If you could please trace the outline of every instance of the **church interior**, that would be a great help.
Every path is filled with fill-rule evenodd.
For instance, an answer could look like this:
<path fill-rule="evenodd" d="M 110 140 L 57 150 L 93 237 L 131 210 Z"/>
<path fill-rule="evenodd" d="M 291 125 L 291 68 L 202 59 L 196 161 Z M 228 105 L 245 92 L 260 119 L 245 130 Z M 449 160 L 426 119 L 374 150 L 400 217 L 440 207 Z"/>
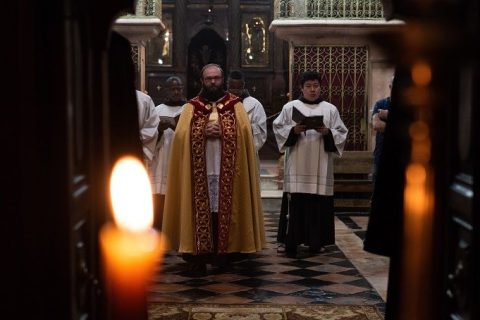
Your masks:
<path fill-rule="evenodd" d="M 308 319 L 480 320 L 480 128 L 474 124 L 480 120 L 479 37 L 479 0 L 120 0 L 83 0 L 43 1 L 21 0 L 8 3 L 8 14 L 12 13 L 16 29 L 6 35 L 4 69 L 7 78 L 2 126 L 5 167 L 1 194 L 3 243 L 8 252 L 2 260 L 6 298 L 1 319 Z M 169 251 L 153 256 L 152 270 L 140 262 L 127 268 L 105 268 L 107 259 L 114 259 L 116 249 L 105 245 L 106 229 L 113 221 L 108 182 L 116 159 L 141 153 L 135 90 L 146 92 L 157 106 L 166 100 L 165 80 L 173 75 L 182 79 L 187 100 L 199 94 L 202 66 L 217 63 L 226 72 L 242 70 L 248 92 L 262 103 L 267 117 L 268 138 L 258 153 L 261 193 L 267 248 L 236 261 L 228 269 L 209 267 L 204 275 L 185 272 L 185 262 L 177 252 Z M 287 102 L 300 96 L 298 80 L 304 71 L 318 71 L 322 76 L 320 87 L 324 99 L 336 105 L 349 132 L 343 156 L 334 160 L 335 243 L 319 254 L 302 247 L 294 258 L 279 251 L 277 237 L 283 193 L 283 156 L 275 140 L 271 125 Z M 372 182 L 375 133 L 371 121 L 374 102 L 389 95 L 392 78 L 392 109 L 377 181 Z M 122 276 L 142 285 L 127 284 L 119 290 L 110 279 Z"/>

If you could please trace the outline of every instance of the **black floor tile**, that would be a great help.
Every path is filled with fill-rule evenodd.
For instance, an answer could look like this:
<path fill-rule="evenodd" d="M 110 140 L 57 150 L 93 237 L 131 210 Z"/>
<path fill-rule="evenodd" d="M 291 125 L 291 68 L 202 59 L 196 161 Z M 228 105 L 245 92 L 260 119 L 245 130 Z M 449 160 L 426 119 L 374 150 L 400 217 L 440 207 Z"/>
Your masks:
<path fill-rule="evenodd" d="M 189 287 L 188 290 L 175 292 L 175 296 L 184 297 L 191 302 L 223 294 L 203 289 L 206 285 L 226 283 L 226 294 L 249 299 L 254 303 L 270 303 L 269 299 L 277 297 L 301 297 L 307 299 L 307 304 L 317 304 L 330 303 L 334 298 L 349 297 L 359 297 L 367 300 L 377 306 L 382 313 L 385 309 L 385 304 L 377 293 L 339 249 L 336 245 L 326 246 L 326 253 L 313 254 L 308 251 L 308 247 L 302 246 L 298 247 L 296 258 L 286 262 L 280 261 L 274 265 L 293 267 L 297 269 L 281 272 L 269 271 L 268 267 L 270 264 L 264 261 L 260 262 L 256 259 L 269 257 L 268 255 L 256 253 L 241 255 L 239 259 L 235 259 L 227 268 L 216 268 L 209 265 L 207 270 L 206 277 L 201 275 L 193 276 L 186 271 L 186 263 L 178 258 L 176 253 L 170 252 L 165 256 L 164 264 L 160 272 L 168 275 L 186 277 L 178 280 L 176 284 Z M 321 289 L 335 283 L 312 278 L 330 273 L 306 269 L 317 266 L 322 266 L 322 263 L 305 260 L 314 257 L 329 257 L 341 259 L 341 261 L 325 264 L 326 268 L 329 265 L 349 268 L 351 269 L 336 274 L 356 276 L 361 279 L 345 283 L 368 289 L 367 291 L 356 294 L 339 294 Z M 265 214 L 267 237 L 267 243 L 276 244 L 276 231 L 279 213 Z M 281 284 L 302 286 L 306 289 L 289 294 L 266 290 L 264 286 Z M 365 232 L 357 229 L 353 220 L 347 215 L 342 215 L 343 221 L 355 232 Z M 228 283 L 250 288 L 246 290 L 232 293 L 228 291 Z M 266 275 L 270 275 L 280 280 L 267 280 L 259 278 Z M 158 297 L 162 292 L 152 293 L 152 298 Z M 156 283 L 162 283 L 161 276 L 157 276 Z M 273 252 L 274 257 L 281 257 L 284 255 Z M 274 268 L 272 263 L 272 270 L 279 270 Z M 291 280 L 285 278 L 293 276 Z"/>
<path fill-rule="evenodd" d="M 179 292 L 180 295 L 188 297 L 191 299 L 193 299 L 197 300 L 207 298 L 209 297 L 218 295 L 218 293 L 211 292 L 211 291 L 194 288 L 195 289 L 191 289 Z"/>
<path fill-rule="evenodd" d="M 361 279 L 349 282 L 346 282 L 346 284 L 353 285 L 365 288 L 371 288 L 371 286 L 369 282 L 365 279 Z"/>
<path fill-rule="evenodd" d="M 287 271 L 283 273 L 294 275 L 305 277 L 311 277 L 318 276 L 324 274 L 328 274 L 325 272 L 320 272 L 307 269 L 294 269 L 296 270 Z"/>
<path fill-rule="evenodd" d="M 326 281 L 313 278 L 306 278 L 304 279 L 298 280 L 288 283 L 295 284 L 303 286 L 306 286 L 314 289 L 320 287 L 328 285 L 335 284 L 332 282 Z"/>
<path fill-rule="evenodd" d="M 283 263 L 282 264 L 282 265 L 293 266 L 301 268 L 306 268 L 319 265 L 318 264 L 318 263 L 302 260 L 294 260 L 294 261 Z"/>
<path fill-rule="evenodd" d="M 341 267 L 351 268 L 355 268 L 353 264 L 348 260 L 344 260 L 340 261 L 331 263 L 332 265 L 343 266 Z"/>
<path fill-rule="evenodd" d="M 271 284 L 275 283 L 275 282 L 264 280 L 256 278 L 249 278 L 245 279 L 231 282 L 234 284 L 245 286 L 253 288 L 257 288 Z"/>
<path fill-rule="evenodd" d="M 243 291 L 235 294 L 237 296 L 249 299 L 256 301 L 263 301 L 267 299 L 279 296 L 283 296 L 283 294 L 278 293 L 271 291 L 265 290 L 258 288 L 254 288 L 247 291 Z"/>

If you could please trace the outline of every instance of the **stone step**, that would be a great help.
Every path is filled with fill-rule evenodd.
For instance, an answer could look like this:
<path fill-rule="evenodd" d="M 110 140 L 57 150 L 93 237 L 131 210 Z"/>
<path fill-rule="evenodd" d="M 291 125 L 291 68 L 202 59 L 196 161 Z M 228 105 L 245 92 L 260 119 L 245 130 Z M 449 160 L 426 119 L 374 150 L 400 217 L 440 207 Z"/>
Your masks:
<path fill-rule="evenodd" d="M 334 189 L 334 193 L 344 192 L 348 192 L 371 193 L 373 190 L 373 185 L 371 180 L 347 180 L 343 179 L 341 180 L 335 180 Z M 283 181 L 277 179 L 277 177 L 273 178 L 269 178 L 261 177 L 261 190 L 282 190 L 283 186 Z"/>
<path fill-rule="evenodd" d="M 334 162 L 335 182 L 334 187 L 335 199 L 334 197 L 335 212 L 352 212 L 365 213 L 369 211 L 371 194 L 373 190 L 373 185 L 371 179 L 372 166 L 373 162 L 371 151 L 349 151 L 344 153 L 341 158 L 335 158 Z M 269 174 L 262 174 L 260 177 L 262 193 L 262 200 L 265 212 L 279 212 L 281 204 L 283 183 L 283 176 L 279 177 L 275 170 L 270 169 Z"/>
<path fill-rule="evenodd" d="M 260 180 L 261 190 L 277 190 L 282 188 L 282 185 L 279 186 L 279 180 L 278 175 L 274 174 L 263 174 L 261 175 L 260 176 Z"/>
<path fill-rule="evenodd" d="M 373 157 L 371 151 L 347 151 L 343 153 L 342 158 L 334 158 L 334 172 L 337 173 L 346 174 L 350 173 L 353 174 L 364 173 L 368 174 L 372 172 L 373 162 Z"/>
<path fill-rule="evenodd" d="M 263 198 L 262 196 L 262 206 L 263 212 L 272 213 L 280 213 L 282 198 Z"/>
<path fill-rule="evenodd" d="M 334 199 L 334 205 L 336 213 L 345 212 L 352 212 L 361 214 L 365 214 L 369 212 L 370 208 L 370 199 Z M 278 197 L 262 197 L 262 206 L 264 212 L 270 212 L 279 213 L 282 200 L 282 196 Z"/>
<path fill-rule="evenodd" d="M 369 211 L 370 209 L 370 199 L 334 199 L 333 202 L 335 207 L 335 211 Z"/>
<path fill-rule="evenodd" d="M 353 193 L 357 192 L 358 193 L 371 193 L 373 190 L 373 186 L 372 181 L 368 180 L 356 181 L 347 180 L 343 180 L 341 181 L 335 181 L 334 190 L 336 194 L 346 192 Z"/>

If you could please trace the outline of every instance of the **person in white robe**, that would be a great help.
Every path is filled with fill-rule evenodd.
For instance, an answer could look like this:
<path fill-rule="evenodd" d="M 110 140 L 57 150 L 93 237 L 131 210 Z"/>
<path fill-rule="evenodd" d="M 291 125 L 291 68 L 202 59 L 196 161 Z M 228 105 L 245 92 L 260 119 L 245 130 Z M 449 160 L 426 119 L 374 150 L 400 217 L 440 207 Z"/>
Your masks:
<path fill-rule="evenodd" d="M 151 167 L 151 174 L 152 192 L 154 196 L 155 224 L 157 228 L 161 229 L 166 188 L 167 176 L 170 154 L 171 146 L 177 122 L 186 101 L 184 97 L 182 80 L 178 77 L 172 76 L 166 80 L 165 87 L 167 91 L 166 101 L 155 108 L 157 116 L 159 120 L 158 131 L 159 137 L 157 142 Z"/>
<path fill-rule="evenodd" d="M 138 117 L 140 132 L 140 137 L 142 144 L 144 160 L 148 169 L 154 156 L 155 148 L 158 136 L 158 132 L 157 130 L 159 122 L 159 119 L 156 113 L 155 108 L 154 102 L 150 96 L 140 91 L 136 90 L 136 95 L 138 110 Z"/>
<path fill-rule="evenodd" d="M 241 98 L 245 110 L 249 118 L 251 124 L 255 147 L 258 156 L 258 152 L 264 144 L 267 138 L 267 118 L 263 106 L 260 101 L 250 95 L 247 89 L 245 89 L 245 82 L 243 73 L 239 71 L 235 70 L 230 72 L 227 83 L 227 90 L 231 93 Z"/>
<path fill-rule="evenodd" d="M 315 253 L 325 251 L 324 246 L 335 244 L 333 192 L 334 182 L 333 162 L 335 156 L 341 156 L 346 140 L 348 130 L 341 119 L 338 110 L 334 105 L 323 100 L 320 96 L 320 85 L 321 77 L 319 73 L 308 71 L 300 76 L 300 88 L 302 95 L 299 99 L 288 102 L 273 123 L 273 128 L 280 151 L 285 152 L 284 191 L 289 194 L 288 215 L 285 239 L 286 255 L 296 255 L 297 245 L 304 244 L 309 246 L 310 251 Z M 302 122 L 296 123 L 292 116 L 295 108 L 306 117 L 323 116 L 323 124 L 318 127 L 310 128 Z"/>

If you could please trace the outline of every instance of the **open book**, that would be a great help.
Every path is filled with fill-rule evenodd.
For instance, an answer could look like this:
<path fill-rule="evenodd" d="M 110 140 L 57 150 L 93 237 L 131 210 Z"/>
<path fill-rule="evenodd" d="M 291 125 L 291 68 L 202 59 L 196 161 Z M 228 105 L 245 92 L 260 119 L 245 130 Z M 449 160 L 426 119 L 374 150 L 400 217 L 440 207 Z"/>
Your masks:
<path fill-rule="evenodd" d="M 294 120 L 297 124 L 306 125 L 307 130 L 311 129 L 315 129 L 321 127 L 325 127 L 325 126 L 323 122 L 323 115 L 311 116 L 306 116 L 302 113 L 297 108 L 293 107 L 292 116 L 293 122 Z"/>

